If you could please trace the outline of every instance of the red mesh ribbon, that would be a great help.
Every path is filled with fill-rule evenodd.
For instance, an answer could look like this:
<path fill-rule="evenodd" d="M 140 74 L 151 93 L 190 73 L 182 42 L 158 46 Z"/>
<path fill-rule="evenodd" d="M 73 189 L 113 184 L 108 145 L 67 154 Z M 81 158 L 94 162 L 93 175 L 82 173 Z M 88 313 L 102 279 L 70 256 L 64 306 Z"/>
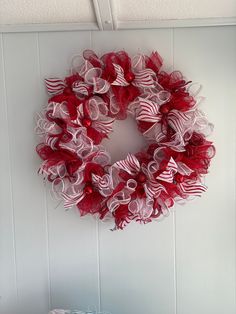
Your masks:
<path fill-rule="evenodd" d="M 65 79 L 51 78 L 45 80 L 49 98 L 46 110 L 39 114 L 36 130 L 42 141 L 35 149 L 43 162 L 39 170 L 52 184 L 53 193 L 64 202 L 65 209 L 76 205 L 81 215 L 91 214 L 103 219 L 108 218 L 113 220 L 115 224 L 114 229 L 122 229 L 132 221 L 147 223 L 167 215 L 176 202 L 183 202 L 206 191 L 204 176 L 207 172 L 215 152 L 214 144 L 206 139 L 213 129 L 213 125 L 209 123 L 204 114 L 199 110 L 198 105 L 203 98 L 198 96 L 200 88 L 184 78 L 181 72 L 175 71 L 168 73 L 162 70 L 163 58 L 156 52 L 152 52 L 149 56 L 141 54 L 131 57 L 125 51 L 109 52 L 100 57 L 91 50 L 85 50 L 77 65 Z M 142 151 L 127 156 L 124 160 L 111 164 L 110 155 L 102 145 L 102 140 L 109 137 L 115 119 L 125 119 L 128 114 L 132 115 L 137 122 L 140 131 L 146 139 L 148 144 Z"/>

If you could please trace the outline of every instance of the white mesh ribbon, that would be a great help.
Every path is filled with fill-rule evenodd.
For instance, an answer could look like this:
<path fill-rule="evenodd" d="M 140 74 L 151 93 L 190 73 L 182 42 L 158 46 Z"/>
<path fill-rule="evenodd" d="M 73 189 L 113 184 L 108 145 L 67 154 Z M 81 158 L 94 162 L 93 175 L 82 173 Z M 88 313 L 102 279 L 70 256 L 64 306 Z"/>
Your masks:
<path fill-rule="evenodd" d="M 128 206 L 129 210 L 134 216 L 138 216 L 140 219 L 145 220 L 149 218 L 152 215 L 153 211 L 153 199 L 143 198 L 142 199 L 138 198 L 136 199 L 131 201 Z"/>
<path fill-rule="evenodd" d="M 131 59 L 126 52 L 112 52 L 99 57 L 91 50 L 85 50 L 82 56 L 75 56 L 72 61 L 71 75 L 63 80 L 59 78 L 49 78 L 44 81 L 50 98 L 46 108 L 37 116 L 36 131 L 42 141 L 37 147 L 37 152 L 43 161 L 38 172 L 52 184 L 52 193 L 56 199 L 62 200 L 66 209 L 77 206 L 81 214 L 94 213 L 101 218 L 112 217 L 116 224 L 116 228 L 122 228 L 132 220 L 147 222 L 167 214 L 176 201 L 184 201 L 192 197 L 199 196 L 206 190 L 206 186 L 202 183 L 204 175 L 215 152 L 214 146 L 205 138 L 212 132 L 213 128 L 199 107 L 203 99 L 199 94 L 201 86 L 185 79 L 180 71 L 174 71 L 169 74 L 161 70 L 163 60 L 156 51 L 149 56 L 138 54 Z M 129 153 L 125 159 L 111 164 L 111 156 L 102 145 L 102 140 L 109 137 L 115 119 L 121 119 L 129 113 L 137 122 L 140 131 L 147 141 L 148 147 L 136 154 Z M 66 314 L 67 310 L 53 310 L 49 314 Z"/>
<path fill-rule="evenodd" d="M 115 194 L 110 198 L 109 198 L 107 202 L 107 206 L 110 212 L 114 212 L 120 205 L 124 205 L 129 204 L 129 203 L 131 199 L 131 194 L 134 192 L 137 185 L 136 181 L 131 179 L 129 180 L 128 180 L 125 187 L 120 191 Z"/>

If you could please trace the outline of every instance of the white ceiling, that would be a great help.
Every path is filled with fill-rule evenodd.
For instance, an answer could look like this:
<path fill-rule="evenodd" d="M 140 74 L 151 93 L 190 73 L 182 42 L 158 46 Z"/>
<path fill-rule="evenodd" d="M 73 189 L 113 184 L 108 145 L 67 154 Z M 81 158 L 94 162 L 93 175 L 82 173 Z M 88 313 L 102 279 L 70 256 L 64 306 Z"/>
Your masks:
<path fill-rule="evenodd" d="M 220 18 L 229 18 L 236 17 L 236 0 L 143 0 L 0 0 L 0 26 L 9 25 L 48 24 L 55 24 L 62 23 L 65 25 L 72 23 L 89 23 L 95 27 L 99 26 L 100 29 L 111 29 L 118 25 L 135 25 L 133 28 L 140 24 L 145 23 L 175 20 L 188 20 Z"/>
<path fill-rule="evenodd" d="M 236 0 L 135 0 L 116 0 L 115 3 L 117 3 L 117 13 L 118 19 L 124 21 L 136 20 L 140 20 L 171 19 L 179 19 L 200 18 L 229 17 L 236 16 Z"/>
<path fill-rule="evenodd" d="M 0 0 L 0 24 L 22 24 L 31 23 L 29 24 L 38 23 L 61 23 L 84 22 L 95 22 L 95 16 L 92 1 L 86 0 Z"/>

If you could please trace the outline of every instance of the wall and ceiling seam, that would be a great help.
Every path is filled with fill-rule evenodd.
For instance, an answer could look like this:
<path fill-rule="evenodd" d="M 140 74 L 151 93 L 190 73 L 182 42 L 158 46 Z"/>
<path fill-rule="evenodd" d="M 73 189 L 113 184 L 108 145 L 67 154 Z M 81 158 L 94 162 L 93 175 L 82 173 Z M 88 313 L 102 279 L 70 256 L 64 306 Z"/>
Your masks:
<path fill-rule="evenodd" d="M 213 26 L 236 25 L 236 2 L 233 0 L 227 0 L 222 9 L 220 3 L 214 5 L 214 10 L 210 10 L 211 4 L 213 0 L 209 0 L 206 4 L 201 4 L 201 2 L 194 0 L 190 3 L 186 0 L 178 0 L 176 4 L 169 11 L 170 5 L 170 0 L 165 1 L 161 0 L 149 0 L 136 2 L 132 0 L 127 1 L 121 0 L 93 0 L 89 1 L 81 0 L 79 4 L 71 0 L 66 5 L 62 0 L 62 7 L 57 4 L 54 0 L 39 2 L 35 1 L 35 6 L 21 7 L 19 0 L 12 0 L 10 1 L 0 0 L 0 32 L 20 32 L 43 31 L 95 30 L 137 29 L 150 28 L 190 27 L 205 26 Z M 204 12 L 203 7 L 207 5 Z"/>

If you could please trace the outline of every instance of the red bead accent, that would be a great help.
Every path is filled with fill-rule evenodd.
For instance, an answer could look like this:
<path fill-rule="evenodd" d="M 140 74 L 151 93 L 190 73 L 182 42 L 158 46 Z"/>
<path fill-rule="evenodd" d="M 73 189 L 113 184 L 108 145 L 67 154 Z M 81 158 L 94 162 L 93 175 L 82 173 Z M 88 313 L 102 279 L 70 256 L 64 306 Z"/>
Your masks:
<path fill-rule="evenodd" d="M 182 183 L 184 180 L 184 176 L 179 173 L 178 172 L 175 176 L 175 181 L 179 183 Z"/>
<path fill-rule="evenodd" d="M 160 112 L 163 114 L 167 114 L 170 110 L 169 106 L 166 104 L 162 105 L 160 108 Z"/>
<path fill-rule="evenodd" d="M 70 87 L 66 87 L 64 90 L 64 94 L 69 95 L 73 93 L 73 92 Z"/>
<path fill-rule="evenodd" d="M 163 114 L 167 114 L 170 110 L 169 106 L 166 104 L 162 105 L 160 108 L 160 112 Z"/>
<path fill-rule="evenodd" d="M 86 128 L 91 126 L 92 122 L 89 118 L 86 118 L 82 119 L 82 125 L 86 127 Z"/>
<path fill-rule="evenodd" d="M 135 76 L 134 73 L 130 72 L 129 71 L 126 75 L 125 73 L 125 78 L 128 83 L 130 83 L 134 80 Z"/>
<path fill-rule="evenodd" d="M 88 186 L 85 186 L 84 190 L 85 194 L 89 194 L 93 193 L 93 187 L 90 185 L 86 185 Z"/>
<path fill-rule="evenodd" d="M 147 178 L 145 174 L 141 172 L 137 175 L 137 177 L 136 178 L 138 182 L 142 183 L 146 182 Z"/>

